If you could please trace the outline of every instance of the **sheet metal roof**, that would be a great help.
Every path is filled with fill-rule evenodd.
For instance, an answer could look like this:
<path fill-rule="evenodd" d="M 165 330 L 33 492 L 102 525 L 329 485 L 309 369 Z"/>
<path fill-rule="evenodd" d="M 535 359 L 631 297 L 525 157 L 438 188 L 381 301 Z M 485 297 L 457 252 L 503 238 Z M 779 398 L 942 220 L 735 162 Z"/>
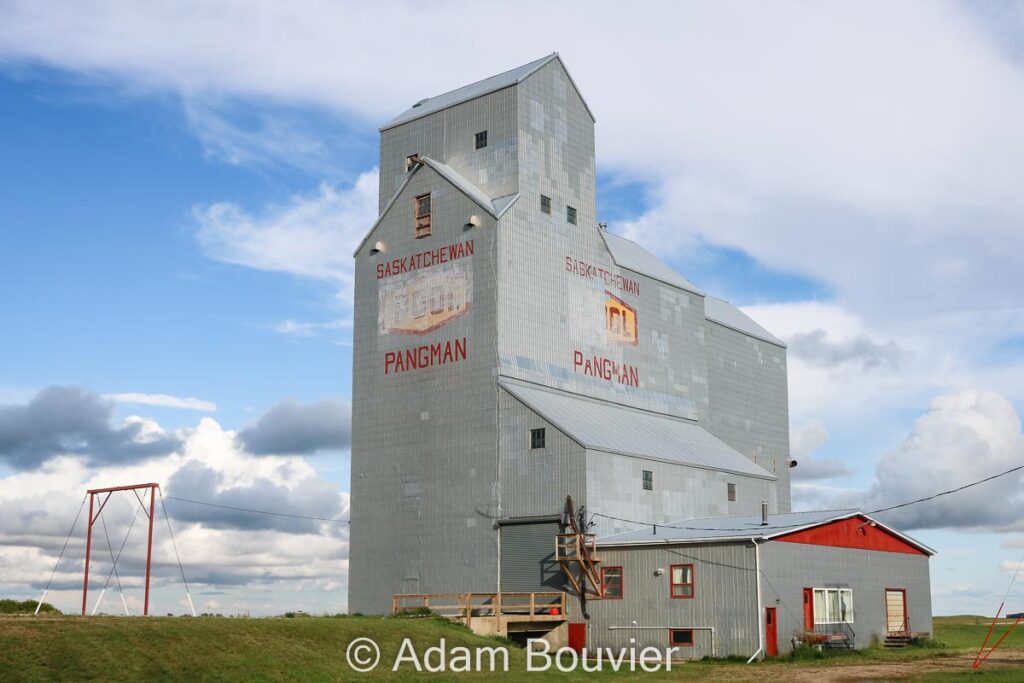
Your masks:
<path fill-rule="evenodd" d="M 552 53 L 543 58 L 440 95 L 422 100 L 381 127 L 382 131 L 453 106 L 491 93 L 516 84 L 558 57 L 558 53 Z"/>
<path fill-rule="evenodd" d="M 654 459 L 702 468 L 719 470 L 766 479 L 777 479 L 774 475 L 756 464 L 693 422 L 680 418 L 634 409 L 609 402 L 502 378 L 499 382 L 503 388 L 575 441 L 588 449 Z"/>
<path fill-rule="evenodd" d="M 615 263 L 619 266 L 699 295 L 703 295 L 702 291 L 655 256 L 636 243 L 623 237 L 601 230 L 602 235 Z"/>
<path fill-rule="evenodd" d="M 656 531 L 649 525 L 637 530 L 598 537 L 597 542 L 603 546 L 660 543 L 693 543 L 723 540 L 756 538 L 766 540 L 807 528 L 815 527 L 829 522 L 860 516 L 875 523 L 880 527 L 892 533 L 929 554 L 935 554 L 934 549 L 888 526 L 858 509 L 840 509 L 786 513 L 769 515 L 769 526 L 761 526 L 761 515 L 686 519 L 663 526 L 657 526 Z"/>
<path fill-rule="evenodd" d="M 709 296 L 705 296 L 705 318 L 762 340 L 782 347 L 786 347 L 785 343 L 773 335 L 736 307 L 724 300 Z"/>
<path fill-rule="evenodd" d="M 641 542 L 692 542 L 716 539 L 763 537 L 791 532 L 798 528 L 817 525 L 857 514 L 856 509 L 788 513 L 769 515 L 769 526 L 761 526 L 761 515 L 702 518 L 682 520 L 666 526 L 657 526 L 657 533 L 652 533 L 652 527 L 600 537 L 599 542 L 607 544 Z"/>

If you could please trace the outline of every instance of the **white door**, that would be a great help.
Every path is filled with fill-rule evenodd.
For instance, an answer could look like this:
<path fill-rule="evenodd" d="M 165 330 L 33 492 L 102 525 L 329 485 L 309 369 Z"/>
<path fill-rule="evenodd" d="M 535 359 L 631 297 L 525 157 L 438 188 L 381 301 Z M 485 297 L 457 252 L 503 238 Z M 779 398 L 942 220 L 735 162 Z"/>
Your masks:
<path fill-rule="evenodd" d="M 907 630 L 906 621 L 906 594 L 904 590 L 896 590 L 886 589 L 885 593 L 887 622 L 887 631 L 891 633 L 903 632 Z"/>

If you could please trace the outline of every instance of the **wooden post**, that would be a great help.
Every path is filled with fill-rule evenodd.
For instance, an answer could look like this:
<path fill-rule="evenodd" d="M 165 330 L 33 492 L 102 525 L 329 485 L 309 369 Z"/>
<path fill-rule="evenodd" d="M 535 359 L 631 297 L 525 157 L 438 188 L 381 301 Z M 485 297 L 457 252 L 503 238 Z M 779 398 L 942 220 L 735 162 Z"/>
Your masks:
<path fill-rule="evenodd" d="M 89 497 L 89 513 L 87 531 L 87 542 L 85 564 L 82 603 L 82 616 L 86 615 L 87 603 L 87 594 L 89 577 L 89 573 L 91 549 L 91 534 L 93 521 L 93 512 L 94 498 L 95 494 L 90 492 Z"/>
<path fill-rule="evenodd" d="M 151 503 L 149 513 L 149 523 L 145 583 L 144 616 L 148 616 L 150 587 L 152 546 L 153 538 L 153 529 L 155 510 L 155 502 L 156 484 L 151 486 Z"/>
<path fill-rule="evenodd" d="M 535 598 L 536 594 L 531 592 L 529 602 L 529 615 L 532 619 L 535 615 Z"/>

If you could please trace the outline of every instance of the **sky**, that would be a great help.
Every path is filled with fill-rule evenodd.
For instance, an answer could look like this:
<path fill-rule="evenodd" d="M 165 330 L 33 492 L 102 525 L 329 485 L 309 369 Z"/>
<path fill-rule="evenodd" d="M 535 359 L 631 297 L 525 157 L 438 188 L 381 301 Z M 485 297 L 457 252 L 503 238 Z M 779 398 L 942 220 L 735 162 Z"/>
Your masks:
<path fill-rule="evenodd" d="M 1024 4 L 647 2 L 639 12 L 614 2 L 522 2 L 514 14 L 480 3 L 24 2 L 0 0 L 0 399 L 0 596 L 36 598 L 56 565 L 47 599 L 70 611 L 79 603 L 84 542 L 81 525 L 55 565 L 86 488 L 158 480 L 198 610 L 225 614 L 346 611 L 347 525 L 249 514 L 185 503 L 178 497 L 334 519 L 348 516 L 351 362 L 352 250 L 377 216 L 377 127 L 412 103 L 558 51 L 597 118 L 598 210 L 610 230 L 639 241 L 708 292 L 731 300 L 788 344 L 795 508 L 880 507 L 923 496 L 1024 464 L 1024 276 L 1018 262 L 1024 240 Z M 894 512 L 885 518 L 938 550 L 931 568 L 935 614 L 994 613 L 1024 552 L 1024 506 L 1020 476 L 1009 476 L 954 496 Z M 139 612 L 144 555 L 131 498 L 111 498 L 105 538 L 96 540 L 93 593 L 108 580 L 110 557 L 133 528 L 118 569 L 130 611 Z M 157 531 L 152 611 L 181 613 L 187 605 L 169 537 Z M 1008 604 L 1024 609 L 1024 585 L 1017 584 Z M 116 611 L 112 592 L 99 610 Z"/>

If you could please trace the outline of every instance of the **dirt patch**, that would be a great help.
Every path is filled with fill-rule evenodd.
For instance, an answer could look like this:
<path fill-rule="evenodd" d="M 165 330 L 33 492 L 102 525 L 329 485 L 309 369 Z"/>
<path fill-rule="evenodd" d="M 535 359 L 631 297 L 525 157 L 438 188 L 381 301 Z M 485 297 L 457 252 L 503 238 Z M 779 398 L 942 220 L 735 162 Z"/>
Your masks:
<path fill-rule="evenodd" d="M 784 680 L 791 683 L 856 683 L 866 681 L 891 681 L 911 678 L 922 674 L 938 672 L 969 672 L 976 653 L 961 652 L 909 660 L 852 664 L 838 660 L 818 665 L 767 664 L 747 669 L 734 669 L 722 672 L 721 679 L 716 674 L 713 679 L 738 682 L 772 680 Z M 987 659 L 982 668 L 999 668 L 1024 667 L 1024 650 L 998 650 Z"/>

